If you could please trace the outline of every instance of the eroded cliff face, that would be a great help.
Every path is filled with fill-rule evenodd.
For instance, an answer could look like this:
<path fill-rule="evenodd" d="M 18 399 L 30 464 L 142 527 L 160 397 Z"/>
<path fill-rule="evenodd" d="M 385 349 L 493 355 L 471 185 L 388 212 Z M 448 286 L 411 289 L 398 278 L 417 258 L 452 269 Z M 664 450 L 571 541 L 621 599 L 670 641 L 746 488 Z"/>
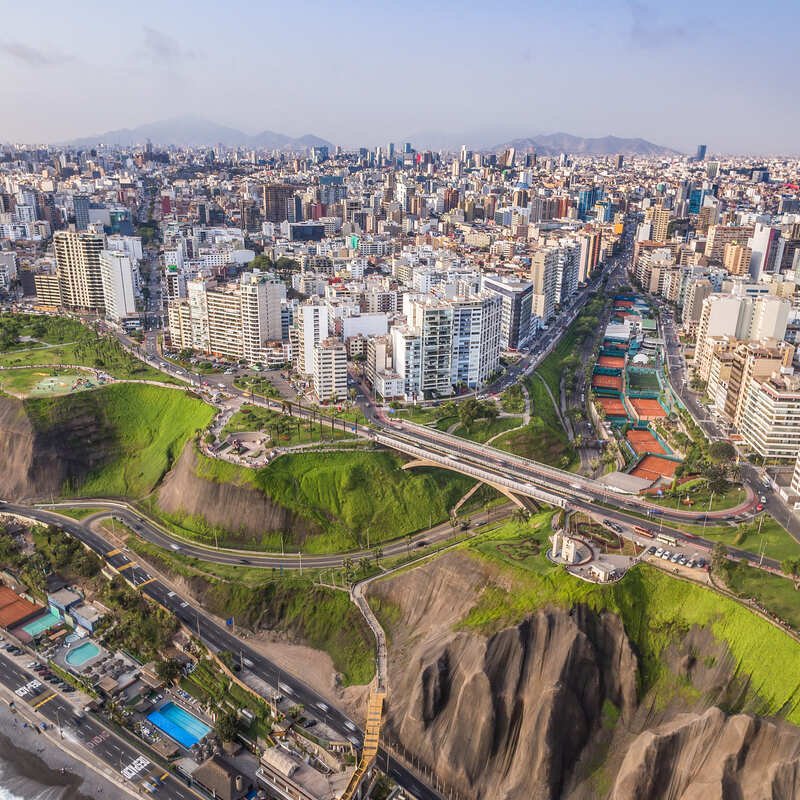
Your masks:
<path fill-rule="evenodd" d="M 0 496 L 15 500 L 38 499 L 60 494 L 65 484 L 78 484 L 93 470 L 113 454 L 116 440 L 98 410 L 94 409 L 90 399 L 83 402 L 80 408 L 69 414 L 56 415 L 45 428 L 38 428 L 28 415 L 24 403 L 14 398 L 0 397 Z"/>
<path fill-rule="evenodd" d="M 718 800 L 790 800 L 800 797 L 800 728 L 744 714 L 730 716 L 708 704 L 740 697 L 743 687 L 725 647 L 703 630 L 691 629 L 663 656 L 677 687 L 692 687 L 671 697 L 637 697 L 638 662 L 619 617 L 608 613 L 597 614 L 585 607 L 540 610 L 488 637 L 456 625 L 486 586 L 503 588 L 503 574 L 456 551 L 428 565 L 376 584 L 373 599 L 397 610 L 390 632 L 390 691 L 385 729 L 387 741 L 397 743 L 436 774 L 448 795 L 477 800 Z"/>
<path fill-rule="evenodd" d="M 256 538 L 270 531 L 291 531 L 293 542 L 302 541 L 305 537 L 319 532 L 313 522 L 272 501 L 263 493 L 251 487 L 211 481 L 197 476 L 197 455 L 193 443 L 188 442 L 174 467 L 166 476 L 158 492 L 158 506 L 168 513 L 179 513 L 203 518 L 209 525 L 222 528 L 233 533 L 240 533 L 244 539 Z"/>

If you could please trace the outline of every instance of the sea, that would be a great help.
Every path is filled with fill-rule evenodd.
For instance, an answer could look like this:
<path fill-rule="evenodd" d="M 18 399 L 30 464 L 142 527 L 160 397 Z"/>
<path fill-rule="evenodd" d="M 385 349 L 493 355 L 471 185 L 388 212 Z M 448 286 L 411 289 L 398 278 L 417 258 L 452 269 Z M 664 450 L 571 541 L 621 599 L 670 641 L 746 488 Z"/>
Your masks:
<path fill-rule="evenodd" d="M 64 785 L 47 785 L 27 776 L 17 769 L 14 762 L 0 759 L 0 800 L 64 800 L 69 796 L 74 796 L 74 790 Z"/>

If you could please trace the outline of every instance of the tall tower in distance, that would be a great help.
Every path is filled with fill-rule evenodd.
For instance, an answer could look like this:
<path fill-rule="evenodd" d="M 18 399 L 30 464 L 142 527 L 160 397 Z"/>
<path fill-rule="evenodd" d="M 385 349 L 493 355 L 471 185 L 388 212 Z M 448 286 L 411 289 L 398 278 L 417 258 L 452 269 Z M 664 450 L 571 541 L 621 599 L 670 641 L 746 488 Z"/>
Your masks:
<path fill-rule="evenodd" d="M 706 158 L 707 144 L 699 144 L 697 147 L 695 159 L 697 161 L 702 161 Z"/>

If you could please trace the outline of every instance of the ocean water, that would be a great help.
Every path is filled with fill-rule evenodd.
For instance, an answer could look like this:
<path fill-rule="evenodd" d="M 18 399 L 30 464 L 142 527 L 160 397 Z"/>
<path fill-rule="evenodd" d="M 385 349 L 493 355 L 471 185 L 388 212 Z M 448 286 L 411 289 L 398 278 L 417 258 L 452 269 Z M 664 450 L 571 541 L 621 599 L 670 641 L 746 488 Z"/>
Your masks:
<path fill-rule="evenodd" d="M 18 771 L 13 762 L 11 762 L 0 758 L 0 800 L 62 800 L 71 789 L 62 785 L 58 786 L 46 785 L 30 778 Z"/>

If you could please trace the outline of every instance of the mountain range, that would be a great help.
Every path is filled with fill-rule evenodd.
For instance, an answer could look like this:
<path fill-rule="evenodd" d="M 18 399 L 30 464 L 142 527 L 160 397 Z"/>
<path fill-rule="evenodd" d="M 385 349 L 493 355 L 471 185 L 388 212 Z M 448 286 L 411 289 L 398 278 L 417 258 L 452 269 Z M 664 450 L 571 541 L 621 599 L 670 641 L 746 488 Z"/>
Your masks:
<path fill-rule="evenodd" d="M 220 144 L 231 147 L 243 147 L 268 150 L 303 151 L 315 146 L 334 147 L 329 141 L 312 134 L 295 137 L 269 130 L 251 134 L 229 126 L 222 125 L 195 115 L 185 115 L 169 119 L 70 140 L 61 144 L 73 147 L 91 147 L 101 144 L 125 146 L 143 145 L 149 140 L 155 145 L 199 146 L 211 147 Z M 519 152 L 534 152 L 543 156 L 556 156 L 562 153 L 600 156 L 617 154 L 651 156 L 665 156 L 676 155 L 678 151 L 638 138 L 621 138 L 614 136 L 587 138 L 560 132 L 552 134 L 515 138 L 493 146 L 477 145 L 478 150 L 501 151 L 513 146 Z M 456 141 L 455 137 L 438 136 L 429 133 L 406 139 L 421 149 L 428 147 L 453 150 L 458 147 L 445 144 L 445 140 Z M 468 142 L 477 140 L 490 141 L 488 131 L 484 131 L 482 137 L 478 132 L 457 141 Z"/>
<path fill-rule="evenodd" d="M 125 128 L 70 140 L 62 144 L 74 147 L 89 147 L 101 144 L 125 146 L 143 145 L 149 140 L 155 145 L 206 146 L 210 147 L 220 144 L 231 147 L 238 146 L 270 150 L 303 151 L 315 146 L 332 146 L 330 142 L 311 134 L 295 137 L 267 130 L 252 135 L 231 127 L 222 125 L 194 115 L 186 115 L 129 128 Z"/>
<path fill-rule="evenodd" d="M 597 138 L 584 138 L 561 132 L 515 139 L 490 147 L 494 151 L 500 151 L 513 147 L 519 152 L 535 152 L 539 155 L 548 156 L 557 156 L 561 153 L 598 156 L 619 154 L 649 156 L 664 156 L 679 155 L 678 151 L 638 138 L 622 138 L 610 135 Z"/>

